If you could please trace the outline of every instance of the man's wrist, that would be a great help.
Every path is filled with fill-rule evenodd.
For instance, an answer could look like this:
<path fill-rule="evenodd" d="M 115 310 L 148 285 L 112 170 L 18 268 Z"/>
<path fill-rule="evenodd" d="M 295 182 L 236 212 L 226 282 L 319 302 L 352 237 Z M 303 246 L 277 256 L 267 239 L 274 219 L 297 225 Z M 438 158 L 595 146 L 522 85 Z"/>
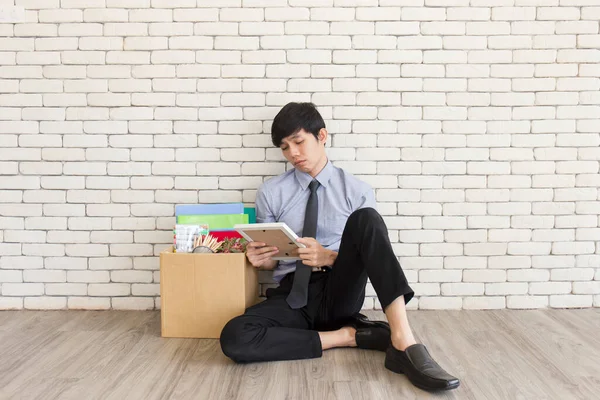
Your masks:
<path fill-rule="evenodd" d="M 267 266 L 268 267 L 267 269 L 272 271 L 273 270 L 278 266 L 279 262 L 278 260 L 271 260 L 272 262 L 273 263 Z"/>
<path fill-rule="evenodd" d="M 333 266 L 334 263 L 337 258 L 338 254 L 338 252 L 330 250 L 329 251 L 329 260 L 326 266 Z"/>

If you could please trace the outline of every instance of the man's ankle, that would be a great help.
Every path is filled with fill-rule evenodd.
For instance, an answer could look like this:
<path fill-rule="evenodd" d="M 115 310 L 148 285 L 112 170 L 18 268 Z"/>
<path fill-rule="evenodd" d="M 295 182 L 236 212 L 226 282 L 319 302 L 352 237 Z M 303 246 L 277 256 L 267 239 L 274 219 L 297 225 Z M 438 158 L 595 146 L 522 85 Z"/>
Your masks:
<path fill-rule="evenodd" d="M 344 327 L 340 329 L 345 333 L 347 337 L 346 342 L 346 346 L 344 347 L 357 347 L 356 338 L 356 329 L 352 327 Z"/>
<path fill-rule="evenodd" d="M 398 350 L 403 351 L 412 345 L 416 344 L 416 340 L 412 337 L 408 338 L 404 337 L 397 338 L 393 336 L 391 341 L 393 347 Z"/>

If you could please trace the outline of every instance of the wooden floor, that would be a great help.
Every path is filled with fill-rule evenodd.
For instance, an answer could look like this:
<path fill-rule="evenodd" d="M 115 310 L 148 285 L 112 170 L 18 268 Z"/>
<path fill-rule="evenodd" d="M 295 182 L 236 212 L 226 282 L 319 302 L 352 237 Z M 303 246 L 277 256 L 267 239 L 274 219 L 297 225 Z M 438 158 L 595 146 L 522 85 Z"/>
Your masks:
<path fill-rule="evenodd" d="M 326 351 L 321 359 L 236 365 L 222 354 L 217 340 L 179 339 L 160 338 L 160 312 L 112 311 L 84 311 L 46 312 L 8 311 L 0 312 L 0 399 L 261 399 L 462 399 L 598 399 L 600 395 L 600 308 L 584 310 L 502 311 L 412 311 L 409 316 L 418 340 L 426 344 L 438 362 L 450 372 L 461 378 L 461 387 L 455 391 L 431 394 L 413 387 L 404 376 L 392 373 L 383 367 L 384 353 L 354 349 L 337 349 Z M 382 317 L 380 313 L 372 312 L 370 317 Z"/>

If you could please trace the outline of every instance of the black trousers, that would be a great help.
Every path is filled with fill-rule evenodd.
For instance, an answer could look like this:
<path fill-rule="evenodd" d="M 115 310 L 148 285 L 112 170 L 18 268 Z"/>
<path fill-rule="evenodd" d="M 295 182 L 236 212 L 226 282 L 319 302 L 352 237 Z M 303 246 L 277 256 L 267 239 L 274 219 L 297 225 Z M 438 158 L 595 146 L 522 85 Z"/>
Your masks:
<path fill-rule="evenodd" d="M 285 300 L 292 287 L 293 274 L 286 275 L 277 288 L 267 289 L 266 300 L 247 309 L 244 314 L 229 321 L 221 332 L 220 342 L 224 354 L 237 362 L 271 361 L 316 358 L 323 354 L 318 332 L 339 329 L 349 317 L 360 310 L 364 302 L 366 282 L 369 278 L 384 309 L 399 296 L 404 296 L 404 301 L 408 302 L 414 294 L 393 251 L 385 224 L 379 213 L 370 207 L 355 211 L 350 215 L 343 232 L 338 256 L 330 272 L 313 272 L 309 284 L 307 305 L 300 309 L 291 309 Z"/>

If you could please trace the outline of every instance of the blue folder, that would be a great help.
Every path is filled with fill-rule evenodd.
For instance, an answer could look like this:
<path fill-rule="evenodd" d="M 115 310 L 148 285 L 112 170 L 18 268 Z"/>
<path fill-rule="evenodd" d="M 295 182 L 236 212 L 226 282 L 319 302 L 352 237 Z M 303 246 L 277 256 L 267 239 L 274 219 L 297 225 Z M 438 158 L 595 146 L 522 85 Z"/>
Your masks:
<path fill-rule="evenodd" d="M 226 214 L 244 214 L 244 208 L 243 203 L 219 203 L 217 204 L 200 204 L 178 205 L 175 206 L 175 216 L 184 215 Z"/>

